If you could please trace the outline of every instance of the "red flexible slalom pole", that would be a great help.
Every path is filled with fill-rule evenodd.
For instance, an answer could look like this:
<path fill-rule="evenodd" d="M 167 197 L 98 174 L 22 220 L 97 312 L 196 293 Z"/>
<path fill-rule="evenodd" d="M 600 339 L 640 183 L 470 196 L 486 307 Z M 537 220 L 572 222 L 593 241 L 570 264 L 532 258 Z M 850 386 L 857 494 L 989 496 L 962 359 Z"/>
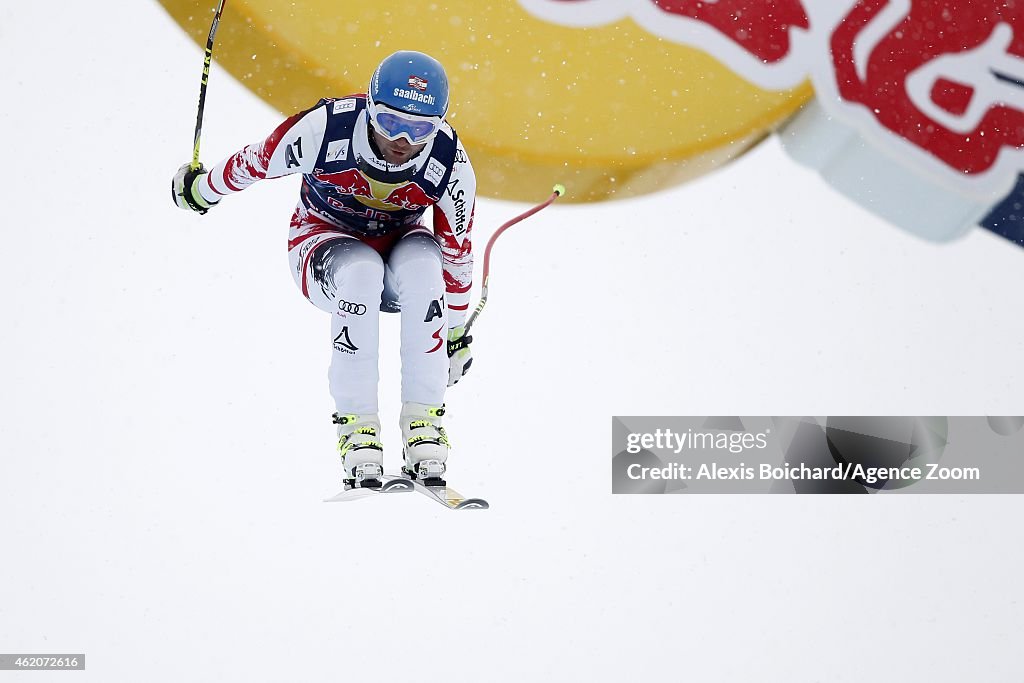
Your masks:
<path fill-rule="evenodd" d="M 505 223 L 492 235 L 485 248 L 482 286 L 481 298 L 465 327 L 465 335 L 469 333 L 477 318 L 484 308 L 487 302 L 488 292 L 491 249 L 499 236 L 507 229 L 542 210 L 551 204 L 558 198 L 564 195 L 565 189 L 563 185 L 558 184 L 553 187 L 552 194 L 543 202 L 516 216 Z"/>

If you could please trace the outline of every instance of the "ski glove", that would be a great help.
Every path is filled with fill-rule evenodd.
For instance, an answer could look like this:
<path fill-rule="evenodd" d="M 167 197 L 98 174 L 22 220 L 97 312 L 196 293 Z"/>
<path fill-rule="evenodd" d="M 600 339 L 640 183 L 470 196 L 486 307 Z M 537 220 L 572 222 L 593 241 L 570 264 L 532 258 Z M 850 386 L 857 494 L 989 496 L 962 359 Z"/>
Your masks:
<path fill-rule="evenodd" d="M 472 341 L 472 336 L 466 336 L 464 325 L 449 329 L 447 348 L 450 365 L 448 386 L 453 386 L 467 373 L 472 363 L 472 354 L 469 346 Z"/>
<path fill-rule="evenodd" d="M 197 187 L 197 183 L 206 175 L 206 170 L 201 163 L 197 169 L 192 169 L 190 164 L 185 164 L 179 168 L 172 180 L 172 199 L 179 208 L 195 211 L 204 215 L 208 210 L 219 202 L 209 202 L 202 196 Z"/>

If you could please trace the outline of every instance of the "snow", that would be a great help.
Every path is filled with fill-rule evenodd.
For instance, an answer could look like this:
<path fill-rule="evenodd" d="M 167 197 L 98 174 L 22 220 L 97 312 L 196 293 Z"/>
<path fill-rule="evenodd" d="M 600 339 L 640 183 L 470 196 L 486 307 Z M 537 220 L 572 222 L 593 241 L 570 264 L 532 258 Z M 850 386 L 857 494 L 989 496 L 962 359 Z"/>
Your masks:
<path fill-rule="evenodd" d="M 176 210 L 169 199 L 169 177 L 190 155 L 202 54 L 154 3 L 49 6 L 20 3 L 0 9 L 5 141 L 2 380 L 0 456 L 0 652 L 87 653 L 84 681 L 305 681 L 354 680 L 618 681 L 1011 680 L 1021 628 L 1020 548 L 1003 530 L 1024 511 L 1020 497 L 611 496 L 611 415 L 1021 414 L 1024 346 L 1019 300 L 1024 284 L 1020 250 L 982 229 L 951 245 L 928 244 L 876 220 L 791 162 L 772 140 L 723 170 L 667 193 L 598 205 L 553 207 L 507 232 L 494 248 L 489 304 L 474 329 L 474 371 L 448 395 L 452 482 L 465 493 L 489 498 L 491 511 L 454 514 L 416 494 L 324 505 L 339 486 L 325 373 L 330 351 L 329 320 L 300 297 L 286 268 L 286 225 L 297 195 L 297 177 L 259 184 L 202 217 Z M 208 164 L 268 133 L 281 117 L 214 66 L 201 146 Z M 381 405 L 390 466 L 398 463 L 397 319 L 384 319 Z M 487 236 L 523 205 L 482 199 L 476 216 L 477 274 Z M 63 679 L 66 674 L 6 674 L 4 681 Z"/>

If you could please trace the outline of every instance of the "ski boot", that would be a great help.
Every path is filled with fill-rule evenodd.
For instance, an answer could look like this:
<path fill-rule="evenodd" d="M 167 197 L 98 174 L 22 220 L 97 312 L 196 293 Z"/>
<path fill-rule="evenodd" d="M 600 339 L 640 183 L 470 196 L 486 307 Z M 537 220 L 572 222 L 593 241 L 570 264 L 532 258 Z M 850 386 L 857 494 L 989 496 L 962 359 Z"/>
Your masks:
<path fill-rule="evenodd" d="M 344 484 L 346 489 L 359 487 L 366 488 L 381 488 L 383 481 L 383 447 L 379 440 L 380 425 L 379 418 L 375 415 L 358 415 L 334 413 L 333 418 L 334 424 L 338 425 L 338 449 L 341 456 L 344 473 Z"/>
<path fill-rule="evenodd" d="M 444 406 L 437 407 L 419 403 L 405 402 L 401 410 L 400 424 L 403 441 L 403 473 L 426 486 L 446 486 L 444 477 L 449 446 L 447 435 L 441 424 L 441 418 L 445 412 Z"/>

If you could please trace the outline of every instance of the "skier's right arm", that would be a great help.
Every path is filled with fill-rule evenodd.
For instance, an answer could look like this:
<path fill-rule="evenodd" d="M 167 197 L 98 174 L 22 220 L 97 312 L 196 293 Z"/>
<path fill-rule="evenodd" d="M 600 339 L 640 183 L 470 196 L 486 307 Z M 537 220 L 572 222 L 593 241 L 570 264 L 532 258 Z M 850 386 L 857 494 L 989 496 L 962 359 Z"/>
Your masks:
<path fill-rule="evenodd" d="M 179 207 L 204 212 L 226 195 L 239 192 L 258 180 L 280 177 L 291 174 L 312 172 L 324 138 L 327 119 L 326 105 L 322 102 L 311 109 L 294 115 L 283 122 L 264 140 L 247 146 L 222 161 L 206 172 L 201 168 L 190 173 L 186 165 L 180 169 L 173 182 L 175 202 Z"/>

